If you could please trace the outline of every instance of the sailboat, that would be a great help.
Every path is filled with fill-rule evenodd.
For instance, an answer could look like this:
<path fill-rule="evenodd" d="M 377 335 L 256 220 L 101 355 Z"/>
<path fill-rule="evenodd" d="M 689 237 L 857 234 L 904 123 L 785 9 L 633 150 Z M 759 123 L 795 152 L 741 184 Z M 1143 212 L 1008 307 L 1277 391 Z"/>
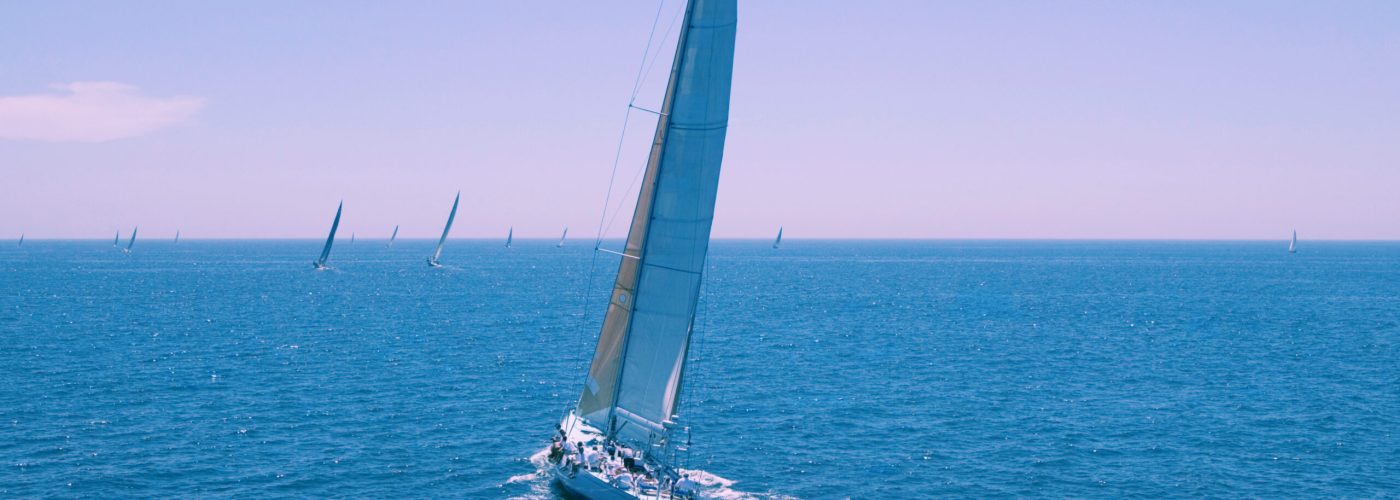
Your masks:
<path fill-rule="evenodd" d="M 137 231 L 140 229 L 138 225 L 133 231 L 127 247 L 123 249 L 123 254 L 130 254 L 134 245 L 135 240 L 137 235 Z"/>
<path fill-rule="evenodd" d="M 178 244 L 180 235 L 180 231 L 178 229 L 174 239 L 173 244 Z"/>
<path fill-rule="evenodd" d="M 1296 253 L 1297 234 L 1295 229 L 1289 244 L 1288 251 L 1291 254 Z"/>
<path fill-rule="evenodd" d="M 513 239 L 513 226 L 509 228 L 507 240 L 505 243 L 505 248 L 511 248 Z"/>
<path fill-rule="evenodd" d="M 669 79 L 631 225 L 594 354 L 579 399 L 560 421 L 557 438 L 589 448 L 599 447 L 619 450 L 628 473 L 617 473 L 578 464 L 579 455 L 562 452 L 550 471 L 554 479 L 571 494 L 588 499 L 660 499 L 689 497 L 698 486 L 679 469 L 688 452 L 689 429 L 680 422 L 679 403 L 711 229 L 727 125 L 735 40 L 736 0 L 691 0 L 687 4 Z"/>
<path fill-rule="evenodd" d="M 435 250 L 432 256 L 427 258 L 428 265 L 432 267 L 442 267 L 438 260 L 442 251 L 445 242 L 447 238 L 454 220 L 460 198 L 460 190 L 456 197 L 442 234 Z"/>
<path fill-rule="evenodd" d="M 775 240 L 772 245 L 772 249 L 779 249 L 782 241 L 783 229 L 784 228 L 780 227 Z"/>
<path fill-rule="evenodd" d="M 561 238 L 556 246 L 561 248 L 563 247 L 567 237 L 568 228 L 566 227 L 565 227 L 561 236 Z"/>
<path fill-rule="evenodd" d="M 22 247 L 24 243 L 25 238 L 25 234 L 22 233 L 20 240 L 19 238 L 18 246 Z"/>
<path fill-rule="evenodd" d="M 120 231 L 118 230 L 115 235 L 114 237 L 113 246 L 114 248 L 118 247 L 119 243 L 120 235 Z"/>
<path fill-rule="evenodd" d="M 343 206 L 343 200 L 339 205 L 329 234 L 320 256 L 317 260 L 313 262 L 313 267 L 318 270 L 324 270 L 329 268 L 326 264 L 331 250 L 341 217 Z"/>
<path fill-rule="evenodd" d="M 355 234 L 356 233 L 352 232 L 352 236 L 349 243 L 352 245 L 354 244 L 355 240 Z"/>
<path fill-rule="evenodd" d="M 391 237 L 386 246 L 391 248 L 395 241 L 399 227 L 400 226 L 396 225 L 391 235 Z"/>

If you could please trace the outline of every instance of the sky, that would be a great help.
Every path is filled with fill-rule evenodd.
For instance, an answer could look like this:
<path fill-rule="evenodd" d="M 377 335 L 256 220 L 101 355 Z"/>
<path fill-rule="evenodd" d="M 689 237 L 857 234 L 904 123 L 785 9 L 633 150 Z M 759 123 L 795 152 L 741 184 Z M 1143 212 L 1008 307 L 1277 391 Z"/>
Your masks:
<path fill-rule="evenodd" d="M 781 225 L 787 238 L 1285 239 L 1295 228 L 1302 239 L 1400 239 L 1400 1 L 1190 1 L 1182 2 L 741 0 L 730 121 L 713 237 L 770 239 Z M 0 238 L 105 238 L 139 224 L 149 238 L 181 231 L 184 238 L 315 238 L 323 235 L 340 199 L 346 206 L 341 231 L 379 239 L 401 224 L 401 237 L 437 237 L 455 192 L 463 193 L 454 238 L 499 238 L 512 226 L 518 238 L 555 238 L 564 227 L 585 238 L 620 211 L 607 236 L 623 237 L 655 119 L 634 111 L 623 134 L 627 105 L 643 61 L 652 61 L 635 104 L 654 108 L 664 88 L 673 42 L 646 42 L 667 32 L 680 3 L 643 1 L 498 1 L 98 2 L 0 2 Z M 610 182 L 615 184 L 607 215 L 602 211 Z M 617 176 L 610 175 L 623 136 Z"/>

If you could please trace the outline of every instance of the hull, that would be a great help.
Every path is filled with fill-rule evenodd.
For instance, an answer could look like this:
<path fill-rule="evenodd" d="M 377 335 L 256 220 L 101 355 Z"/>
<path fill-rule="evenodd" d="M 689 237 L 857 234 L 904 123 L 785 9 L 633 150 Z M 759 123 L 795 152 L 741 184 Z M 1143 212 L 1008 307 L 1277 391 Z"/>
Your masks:
<path fill-rule="evenodd" d="M 573 496 L 590 500 L 636 500 L 640 498 L 613 487 L 596 476 L 592 474 L 582 470 L 572 476 L 562 468 L 556 467 L 551 469 L 551 473 L 556 482 L 566 491 Z"/>

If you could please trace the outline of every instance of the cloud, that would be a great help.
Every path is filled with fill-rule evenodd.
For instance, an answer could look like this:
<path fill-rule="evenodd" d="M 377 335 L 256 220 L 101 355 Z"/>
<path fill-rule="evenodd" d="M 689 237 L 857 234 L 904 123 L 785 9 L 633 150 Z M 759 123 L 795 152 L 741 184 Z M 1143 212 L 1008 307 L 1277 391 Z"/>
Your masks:
<path fill-rule="evenodd" d="M 140 95 L 137 87 L 117 82 L 75 82 L 51 85 L 57 92 L 43 94 L 12 96 L 0 96 L 0 139 L 45 141 L 52 142 L 102 142 L 143 135 L 186 121 L 204 107 L 204 98 L 182 96 L 158 98 Z"/>

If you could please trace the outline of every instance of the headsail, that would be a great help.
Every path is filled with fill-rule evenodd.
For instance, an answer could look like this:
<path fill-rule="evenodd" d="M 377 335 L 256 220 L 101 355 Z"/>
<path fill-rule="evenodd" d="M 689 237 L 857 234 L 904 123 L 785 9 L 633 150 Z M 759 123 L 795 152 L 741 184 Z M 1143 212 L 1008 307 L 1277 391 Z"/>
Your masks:
<path fill-rule="evenodd" d="M 556 247 L 560 247 L 564 246 L 565 241 L 566 241 L 568 229 L 569 228 L 565 227 L 561 236 L 561 238 L 558 243 Z"/>
<path fill-rule="evenodd" d="M 772 248 L 776 249 L 780 248 L 781 243 L 782 241 L 783 229 L 781 226 L 778 232 L 777 236 L 773 244 L 772 243 Z"/>
<path fill-rule="evenodd" d="M 343 200 L 339 205 L 330 231 L 322 252 L 320 256 L 314 264 L 318 268 L 323 268 L 330 254 L 331 250 L 341 217 L 343 206 Z"/>
<path fill-rule="evenodd" d="M 396 238 L 397 233 L 399 229 L 399 225 L 396 225 L 391 235 L 391 237 L 386 246 L 391 248 Z"/>
<path fill-rule="evenodd" d="M 664 101 L 621 263 L 578 410 L 580 416 L 619 439 L 644 444 L 666 433 L 665 424 L 674 418 L 710 235 L 727 124 L 735 40 L 736 0 L 705 0 L 688 3 Z"/>
<path fill-rule="evenodd" d="M 460 198 L 460 190 L 456 197 L 442 234 L 433 255 L 428 259 L 429 265 L 438 266 L 438 260 L 442 251 L 445 242 L 447 238 L 454 220 Z"/>

